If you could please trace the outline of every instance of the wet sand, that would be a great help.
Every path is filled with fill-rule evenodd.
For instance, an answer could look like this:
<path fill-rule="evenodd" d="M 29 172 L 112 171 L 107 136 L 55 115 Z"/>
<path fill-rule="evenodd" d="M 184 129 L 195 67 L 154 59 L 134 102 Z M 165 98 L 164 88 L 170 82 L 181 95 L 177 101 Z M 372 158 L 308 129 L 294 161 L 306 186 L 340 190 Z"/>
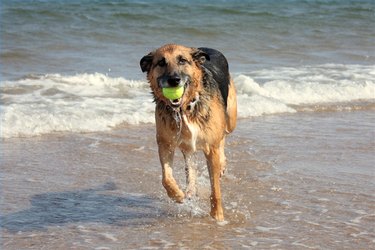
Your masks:
<path fill-rule="evenodd" d="M 228 137 L 226 151 L 228 162 L 228 171 L 222 181 L 222 187 L 227 225 L 218 225 L 209 216 L 209 183 L 206 165 L 201 153 L 196 157 L 199 171 L 197 197 L 180 205 L 171 202 L 167 197 L 161 184 L 161 174 L 154 135 L 154 125 L 118 128 L 113 132 L 81 134 L 58 134 L 40 137 L 7 139 L 1 142 L 1 214 L 0 223 L 2 249 L 248 249 L 375 249 L 375 155 L 375 113 L 371 111 L 344 112 L 299 113 L 291 115 L 266 116 L 257 118 L 240 120 L 236 131 Z M 176 179 L 184 186 L 182 154 L 177 153 L 174 167 Z"/>

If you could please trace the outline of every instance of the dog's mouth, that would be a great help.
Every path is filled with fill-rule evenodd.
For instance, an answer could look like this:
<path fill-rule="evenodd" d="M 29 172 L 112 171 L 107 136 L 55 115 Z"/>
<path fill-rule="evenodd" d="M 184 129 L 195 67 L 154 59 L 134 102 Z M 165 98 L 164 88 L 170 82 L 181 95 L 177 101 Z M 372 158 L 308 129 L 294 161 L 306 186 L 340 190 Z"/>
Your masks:
<path fill-rule="evenodd" d="M 182 97 L 177 99 L 171 100 L 169 100 L 171 104 L 172 107 L 177 108 L 180 106 L 181 106 L 182 102 Z"/>

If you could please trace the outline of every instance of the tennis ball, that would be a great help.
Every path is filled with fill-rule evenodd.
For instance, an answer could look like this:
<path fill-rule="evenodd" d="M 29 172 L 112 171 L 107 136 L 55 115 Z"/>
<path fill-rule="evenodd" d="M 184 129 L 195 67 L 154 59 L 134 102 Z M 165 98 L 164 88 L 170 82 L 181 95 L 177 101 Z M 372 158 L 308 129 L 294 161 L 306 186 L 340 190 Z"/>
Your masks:
<path fill-rule="evenodd" d="M 176 87 L 168 87 L 162 88 L 162 92 L 165 97 L 171 100 L 173 100 L 181 98 L 184 92 L 184 86 L 180 86 Z"/>

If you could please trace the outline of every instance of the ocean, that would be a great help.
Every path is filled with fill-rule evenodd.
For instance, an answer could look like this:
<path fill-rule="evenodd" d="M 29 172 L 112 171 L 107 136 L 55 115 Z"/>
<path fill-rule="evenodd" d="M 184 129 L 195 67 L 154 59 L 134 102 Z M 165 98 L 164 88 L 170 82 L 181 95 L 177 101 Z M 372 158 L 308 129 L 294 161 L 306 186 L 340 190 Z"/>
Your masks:
<path fill-rule="evenodd" d="M 323 0 L 173 1 L 25 0 L 3 0 L 0 4 L 0 101 L 1 173 L 0 226 L 3 249 L 117 249 L 248 249 L 375 249 L 375 195 L 375 2 L 371 0 Z M 171 203 L 163 191 L 154 133 L 154 104 L 146 78 L 138 64 L 144 55 L 166 43 L 176 43 L 194 47 L 210 47 L 221 51 L 228 59 L 231 74 L 237 89 L 239 124 L 234 134 L 229 136 L 226 145 L 229 171 L 222 184 L 227 225 L 218 226 L 207 216 L 209 208 L 207 197 L 209 182 L 205 163 L 201 155 L 197 156 L 200 191 L 197 198 L 182 205 Z M 178 154 L 175 169 L 177 179 L 184 185 L 182 157 Z"/>
<path fill-rule="evenodd" d="M 229 60 L 231 72 L 239 93 L 239 118 L 245 118 L 268 114 L 296 112 L 307 106 L 313 111 L 315 106 L 327 105 L 332 109 L 373 108 L 375 85 L 375 52 L 374 1 L 179 1 L 171 3 L 167 1 L 62 1 L 2 1 L 1 12 L 1 107 L 2 111 L 1 138 L 39 135 L 54 132 L 87 132 L 108 130 L 126 124 L 153 123 L 153 106 L 145 77 L 140 70 L 139 61 L 147 53 L 166 43 L 177 43 L 195 47 L 211 47 L 222 51 Z"/>

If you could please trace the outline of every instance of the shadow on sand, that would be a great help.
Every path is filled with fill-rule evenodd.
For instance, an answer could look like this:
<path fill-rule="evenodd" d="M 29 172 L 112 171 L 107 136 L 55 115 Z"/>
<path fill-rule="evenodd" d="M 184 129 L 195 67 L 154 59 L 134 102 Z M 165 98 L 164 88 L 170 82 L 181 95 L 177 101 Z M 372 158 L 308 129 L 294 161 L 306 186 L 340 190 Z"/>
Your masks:
<path fill-rule="evenodd" d="M 160 202 L 156 199 L 140 195 L 135 195 L 129 194 L 121 196 L 102 194 L 100 192 L 117 189 L 114 183 L 107 183 L 100 188 L 66 192 L 60 192 L 46 193 L 35 195 L 31 198 L 31 207 L 27 209 L 0 217 L 0 226 L 12 232 L 39 230 L 45 230 L 50 226 L 60 226 L 69 223 L 100 223 L 120 225 L 142 225 L 152 223 L 163 214 L 160 207 Z"/>

